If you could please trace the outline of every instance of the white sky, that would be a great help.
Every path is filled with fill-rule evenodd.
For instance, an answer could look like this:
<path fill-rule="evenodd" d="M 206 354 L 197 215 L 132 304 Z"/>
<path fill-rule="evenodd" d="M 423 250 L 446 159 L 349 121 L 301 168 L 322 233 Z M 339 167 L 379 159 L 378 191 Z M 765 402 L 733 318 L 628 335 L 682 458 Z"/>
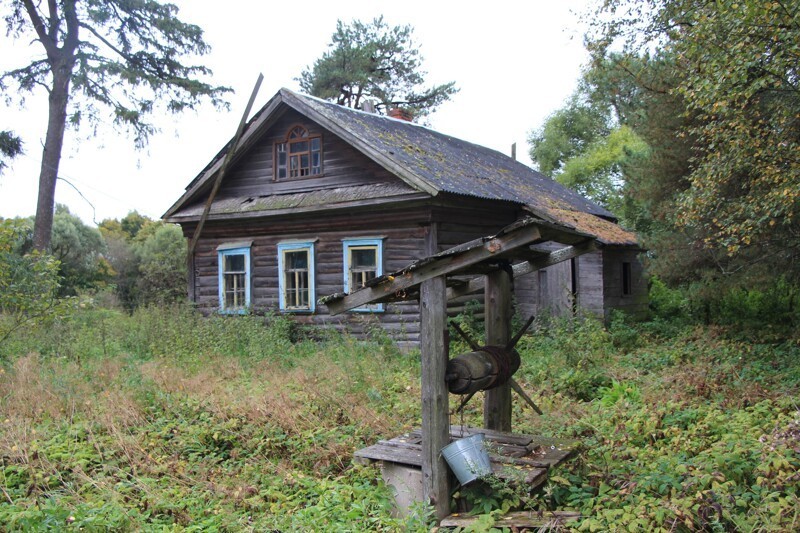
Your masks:
<path fill-rule="evenodd" d="M 259 71 L 266 75 L 253 111 L 257 110 L 282 87 L 300 90 L 295 78 L 325 51 L 338 19 L 368 21 L 382 14 L 389 25 L 410 24 L 414 27 L 413 38 L 422 51 L 429 84 L 455 81 L 462 90 L 428 119 L 433 129 L 507 153 L 516 141 L 518 159 L 529 165 L 527 133 L 541 124 L 546 116 L 559 107 L 573 90 L 587 56 L 582 46 L 583 25 L 579 19 L 591 0 L 551 0 L 479 2 L 351 0 L 290 2 L 174 0 L 181 8 L 180 19 L 200 25 L 212 50 L 202 61 L 214 71 L 213 83 L 233 87 L 228 113 L 204 104 L 199 111 L 165 116 L 159 121 L 160 131 L 143 151 L 134 150 L 133 141 L 108 126 L 91 136 L 88 131 L 68 130 L 59 174 L 71 182 L 94 206 L 94 210 L 71 186 L 59 180 L 55 199 L 89 223 L 111 217 L 120 219 L 133 209 L 156 219 L 180 196 L 186 186 L 234 133 Z M 23 109 L 0 106 L 0 129 L 11 129 L 23 138 L 25 155 L 15 160 L 0 178 L 0 217 L 27 216 L 35 212 L 41 149 L 47 121 L 45 94 L 29 96 Z M 9 40 L 4 34 L 0 38 L 0 70 L 22 66 L 25 57 L 40 55 L 41 44 Z"/>

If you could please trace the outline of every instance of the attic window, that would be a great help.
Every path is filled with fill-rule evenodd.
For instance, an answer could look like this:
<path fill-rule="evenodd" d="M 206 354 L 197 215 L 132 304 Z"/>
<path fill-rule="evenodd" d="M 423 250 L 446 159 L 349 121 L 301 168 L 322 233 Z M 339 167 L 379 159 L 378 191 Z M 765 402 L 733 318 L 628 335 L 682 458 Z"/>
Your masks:
<path fill-rule="evenodd" d="M 322 162 L 321 152 L 322 144 L 321 136 L 310 136 L 307 129 L 300 125 L 291 127 L 286 136 L 285 141 L 276 143 L 274 157 L 275 163 L 274 180 L 279 180 L 287 178 L 302 177 L 321 174 Z"/>

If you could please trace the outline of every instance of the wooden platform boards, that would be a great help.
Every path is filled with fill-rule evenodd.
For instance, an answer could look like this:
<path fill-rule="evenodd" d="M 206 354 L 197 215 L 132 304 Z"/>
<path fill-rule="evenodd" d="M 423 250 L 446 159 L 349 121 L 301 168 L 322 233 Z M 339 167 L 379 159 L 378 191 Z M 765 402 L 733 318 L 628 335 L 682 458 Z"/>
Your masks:
<path fill-rule="evenodd" d="M 539 512 L 522 511 L 508 513 L 498 518 L 494 528 L 517 528 L 556 531 L 572 522 L 581 518 L 581 513 L 566 511 Z M 440 527 L 467 527 L 473 524 L 477 518 L 476 516 L 453 514 L 441 520 Z"/>
<path fill-rule="evenodd" d="M 493 472 L 502 479 L 512 479 L 526 483 L 532 490 L 546 482 L 548 469 L 559 464 L 572 456 L 578 450 L 579 442 L 574 440 L 556 439 L 540 436 L 506 433 L 479 428 L 457 426 L 450 426 L 451 441 L 479 433 L 483 434 L 488 445 L 488 449 Z M 372 446 L 356 451 L 354 455 L 356 461 L 364 463 L 380 461 L 421 468 L 422 460 L 421 444 L 422 438 L 419 429 L 389 440 L 383 440 Z"/>

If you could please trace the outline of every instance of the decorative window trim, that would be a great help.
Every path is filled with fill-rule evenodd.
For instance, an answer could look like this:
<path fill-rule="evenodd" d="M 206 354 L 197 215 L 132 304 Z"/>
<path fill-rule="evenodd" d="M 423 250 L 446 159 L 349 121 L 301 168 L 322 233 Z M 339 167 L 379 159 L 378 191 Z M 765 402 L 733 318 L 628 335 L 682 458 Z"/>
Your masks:
<path fill-rule="evenodd" d="M 293 313 L 314 313 L 316 301 L 315 294 L 315 264 L 314 241 L 290 241 L 278 243 L 278 270 L 279 292 L 279 307 L 282 312 Z M 300 251 L 306 251 L 308 255 L 308 307 L 295 307 L 289 306 L 286 298 L 285 263 L 286 254 L 290 252 L 297 252 Z"/>
<path fill-rule="evenodd" d="M 252 241 L 247 242 L 227 243 L 217 246 L 218 256 L 218 292 L 219 312 L 230 314 L 245 314 L 250 307 L 251 303 L 251 255 L 250 253 Z M 226 290 L 225 281 L 225 277 L 227 273 L 225 270 L 225 258 L 234 255 L 244 255 L 244 275 L 244 293 L 245 301 L 243 306 L 238 306 L 227 308 L 225 304 L 226 300 L 225 295 Z"/>
<path fill-rule="evenodd" d="M 322 138 L 321 134 L 310 135 L 307 128 L 299 124 L 295 124 L 288 129 L 284 140 L 275 143 L 273 149 L 273 181 L 280 181 L 286 179 L 302 178 L 323 175 L 323 153 Z M 302 143 L 306 144 L 305 149 L 299 148 Z M 304 160 L 308 166 L 302 165 Z"/>
<path fill-rule="evenodd" d="M 363 238 L 343 239 L 343 284 L 344 292 L 351 293 L 350 280 L 350 263 L 351 255 L 350 251 L 354 248 L 365 247 L 376 248 L 376 277 L 383 275 L 383 237 L 378 238 Z M 384 312 L 384 307 L 381 302 L 376 304 L 369 304 L 350 310 L 354 312 L 369 313 Z"/>

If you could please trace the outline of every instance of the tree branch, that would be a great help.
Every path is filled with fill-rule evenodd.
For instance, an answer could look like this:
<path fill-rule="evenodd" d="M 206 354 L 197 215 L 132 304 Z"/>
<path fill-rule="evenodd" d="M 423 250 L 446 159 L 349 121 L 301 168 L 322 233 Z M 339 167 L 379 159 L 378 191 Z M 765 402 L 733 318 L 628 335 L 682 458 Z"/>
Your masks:
<path fill-rule="evenodd" d="M 75 0 L 65 0 L 64 5 L 64 12 L 67 25 L 67 33 L 63 49 L 71 57 L 73 56 L 80 43 L 79 38 L 79 31 L 80 25 L 75 4 Z"/>
<path fill-rule="evenodd" d="M 44 23 L 35 6 L 31 0 L 23 0 L 23 4 L 35 30 L 49 57 L 57 52 L 56 42 L 51 40 L 48 34 Z"/>

